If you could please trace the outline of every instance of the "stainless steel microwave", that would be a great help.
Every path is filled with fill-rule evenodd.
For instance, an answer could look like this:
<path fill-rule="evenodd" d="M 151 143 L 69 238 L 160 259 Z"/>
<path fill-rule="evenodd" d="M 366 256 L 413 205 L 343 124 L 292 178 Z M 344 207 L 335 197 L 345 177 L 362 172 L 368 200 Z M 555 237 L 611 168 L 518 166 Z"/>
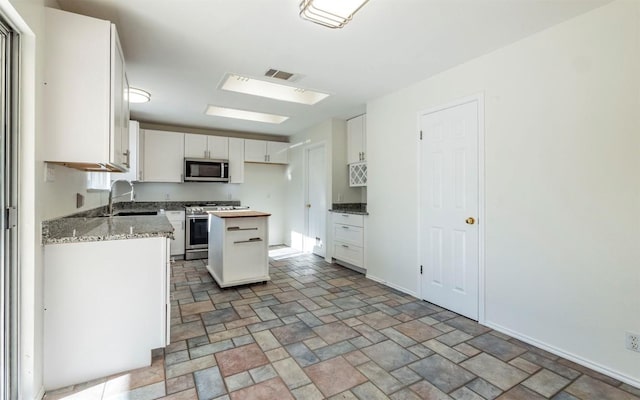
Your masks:
<path fill-rule="evenodd" d="M 203 159 L 185 158 L 184 163 L 184 182 L 229 182 L 229 165 L 228 160 L 219 160 Z"/>

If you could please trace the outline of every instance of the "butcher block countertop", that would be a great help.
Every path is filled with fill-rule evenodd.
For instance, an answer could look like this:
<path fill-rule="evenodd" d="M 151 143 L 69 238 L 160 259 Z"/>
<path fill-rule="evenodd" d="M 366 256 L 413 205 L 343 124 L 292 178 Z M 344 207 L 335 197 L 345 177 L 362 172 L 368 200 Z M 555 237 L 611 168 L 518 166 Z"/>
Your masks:
<path fill-rule="evenodd" d="M 235 210 L 233 211 L 209 211 L 208 213 L 217 217 L 222 218 L 235 218 L 256 217 L 267 217 L 272 214 L 259 211 L 251 210 Z"/>

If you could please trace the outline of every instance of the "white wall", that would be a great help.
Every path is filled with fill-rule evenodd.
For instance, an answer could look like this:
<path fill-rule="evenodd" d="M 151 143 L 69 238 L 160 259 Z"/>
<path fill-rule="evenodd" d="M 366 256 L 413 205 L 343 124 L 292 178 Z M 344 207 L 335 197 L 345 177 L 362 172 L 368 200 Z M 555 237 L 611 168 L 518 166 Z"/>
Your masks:
<path fill-rule="evenodd" d="M 271 213 L 269 220 L 269 245 L 283 244 L 285 240 L 285 201 L 287 180 L 286 175 L 287 166 L 274 164 L 261 164 L 245 163 L 245 182 L 241 184 L 207 183 L 135 183 L 136 201 L 163 201 L 167 200 L 174 201 L 189 201 L 200 202 L 204 201 L 237 200 L 253 209 Z"/>
<path fill-rule="evenodd" d="M 623 349 L 625 331 L 640 332 L 640 245 L 640 119 L 637 114 L 640 109 L 640 2 L 620 0 L 367 104 L 368 131 L 367 150 L 369 161 L 368 208 L 370 213 L 367 244 L 370 274 L 412 292 L 418 292 L 417 269 L 417 116 L 419 111 L 478 93 L 485 93 L 485 143 L 486 220 L 482 221 L 486 232 L 486 323 L 639 386 L 640 382 L 640 354 Z M 389 208 L 389 204 L 402 204 L 401 210 Z"/>

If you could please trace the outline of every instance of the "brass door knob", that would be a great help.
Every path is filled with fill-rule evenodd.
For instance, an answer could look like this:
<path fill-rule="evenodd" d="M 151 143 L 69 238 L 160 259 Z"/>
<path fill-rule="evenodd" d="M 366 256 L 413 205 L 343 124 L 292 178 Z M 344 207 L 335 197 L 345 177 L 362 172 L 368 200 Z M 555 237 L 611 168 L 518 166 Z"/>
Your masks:
<path fill-rule="evenodd" d="M 472 225 L 475 223 L 475 219 L 472 217 L 468 217 L 465 221 L 467 224 Z"/>

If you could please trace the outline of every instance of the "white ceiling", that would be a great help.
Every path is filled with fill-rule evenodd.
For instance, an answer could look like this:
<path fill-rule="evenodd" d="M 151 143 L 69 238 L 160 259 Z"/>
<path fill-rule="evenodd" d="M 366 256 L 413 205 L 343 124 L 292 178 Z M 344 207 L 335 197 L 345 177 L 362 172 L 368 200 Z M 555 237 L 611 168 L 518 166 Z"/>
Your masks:
<path fill-rule="evenodd" d="M 62 9 L 109 20 L 116 24 L 124 51 L 130 85 L 152 92 L 152 102 L 132 105 L 132 118 L 143 121 L 192 127 L 254 132 L 290 136 L 331 117 L 348 118 L 363 113 L 367 101 L 431 76 L 458 64 L 501 47 L 609 2 L 611 0 L 370 0 L 344 29 L 333 30 L 305 21 L 298 17 L 299 0 L 57 0 Z M 330 93 L 330 97 L 313 106 L 289 103 L 219 90 L 218 85 L 226 72 L 261 78 L 270 67 L 303 75 L 294 85 Z M 277 125 L 207 116 L 204 112 L 208 104 L 290 116 L 289 120 Z"/>

